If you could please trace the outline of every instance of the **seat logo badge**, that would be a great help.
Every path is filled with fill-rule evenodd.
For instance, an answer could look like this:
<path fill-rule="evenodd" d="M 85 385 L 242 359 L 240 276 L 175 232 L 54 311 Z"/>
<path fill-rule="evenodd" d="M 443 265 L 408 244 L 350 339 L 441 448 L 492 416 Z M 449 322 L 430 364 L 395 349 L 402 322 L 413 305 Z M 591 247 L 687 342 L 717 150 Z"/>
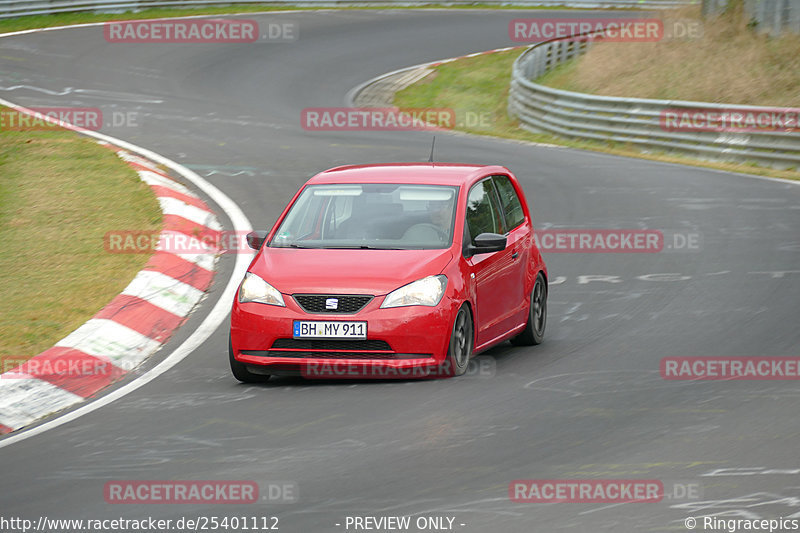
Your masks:
<path fill-rule="evenodd" d="M 339 301 L 335 298 L 327 298 L 325 304 L 326 310 L 337 310 Z"/>

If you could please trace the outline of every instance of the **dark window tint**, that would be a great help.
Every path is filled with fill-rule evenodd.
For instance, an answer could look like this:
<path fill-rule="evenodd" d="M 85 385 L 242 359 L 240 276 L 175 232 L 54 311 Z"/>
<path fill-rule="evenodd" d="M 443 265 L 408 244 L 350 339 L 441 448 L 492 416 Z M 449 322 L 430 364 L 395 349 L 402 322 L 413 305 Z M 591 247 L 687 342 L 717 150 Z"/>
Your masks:
<path fill-rule="evenodd" d="M 520 200 L 514 187 L 510 180 L 507 176 L 495 176 L 493 179 L 497 188 L 498 193 L 504 214 L 506 223 L 509 230 L 518 227 L 524 220 L 524 215 Z"/>
<path fill-rule="evenodd" d="M 492 180 L 487 179 L 475 185 L 470 191 L 467 202 L 467 224 L 471 239 L 482 233 L 497 233 L 501 234 L 505 233 L 504 225 L 499 213 L 496 203 L 496 194 Z"/>

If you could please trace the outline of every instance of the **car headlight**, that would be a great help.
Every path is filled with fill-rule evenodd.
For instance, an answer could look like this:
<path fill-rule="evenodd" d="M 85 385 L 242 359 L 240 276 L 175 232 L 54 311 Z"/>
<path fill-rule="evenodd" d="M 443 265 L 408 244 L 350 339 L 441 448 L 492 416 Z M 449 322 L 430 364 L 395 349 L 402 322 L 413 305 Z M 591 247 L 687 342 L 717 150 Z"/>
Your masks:
<path fill-rule="evenodd" d="M 447 277 L 442 275 L 426 277 L 399 288 L 387 295 L 380 307 L 383 308 L 388 308 L 419 305 L 424 306 L 436 306 L 441 300 L 444 294 L 447 283 Z"/>
<path fill-rule="evenodd" d="M 285 307 L 285 303 L 280 292 L 268 283 L 258 276 L 250 272 L 247 272 L 240 287 L 237 300 L 241 303 L 252 302 Z"/>

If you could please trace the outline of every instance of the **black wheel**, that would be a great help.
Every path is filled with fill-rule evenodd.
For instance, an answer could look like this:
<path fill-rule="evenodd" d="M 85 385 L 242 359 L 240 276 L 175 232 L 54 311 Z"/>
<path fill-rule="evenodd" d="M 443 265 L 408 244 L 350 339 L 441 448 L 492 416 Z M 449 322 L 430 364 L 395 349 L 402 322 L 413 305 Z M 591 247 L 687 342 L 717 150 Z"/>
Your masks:
<path fill-rule="evenodd" d="M 235 359 L 231 342 L 229 336 L 229 360 L 232 373 L 237 380 L 244 383 L 261 383 L 266 381 L 270 378 L 270 374 L 258 374 L 250 372 L 247 368 L 245 364 L 240 362 Z"/>
<path fill-rule="evenodd" d="M 530 305 L 528 320 L 525 329 L 518 335 L 511 339 L 511 343 L 515 345 L 537 345 L 542 343 L 546 326 L 547 314 L 547 287 L 543 275 L 539 272 L 532 291 Z"/>
<path fill-rule="evenodd" d="M 471 315 L 467 305 L 463 303 L 456 316 L 451 335 L 447 358 L 444 367 L 444 373 L 448 376 L 458 376 L 462 375 L 466 372 L 473 349 L 473 323 Z"/>

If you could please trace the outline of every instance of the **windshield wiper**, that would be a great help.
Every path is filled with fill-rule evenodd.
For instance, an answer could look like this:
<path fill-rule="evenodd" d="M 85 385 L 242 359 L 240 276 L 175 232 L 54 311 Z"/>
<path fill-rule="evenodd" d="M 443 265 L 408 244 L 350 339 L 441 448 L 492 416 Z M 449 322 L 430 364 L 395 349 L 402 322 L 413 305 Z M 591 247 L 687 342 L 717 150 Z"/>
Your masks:
<path fill-rule="evenodd" d="M 287 243 L 289 244 L 285 244 L 275 245 L 271 247 L 280 248 L 287 248 L 308 249 L 318 249 L 322 247 L 318 246 L 312 246 L 304 245 L 296 243 Z"/>

